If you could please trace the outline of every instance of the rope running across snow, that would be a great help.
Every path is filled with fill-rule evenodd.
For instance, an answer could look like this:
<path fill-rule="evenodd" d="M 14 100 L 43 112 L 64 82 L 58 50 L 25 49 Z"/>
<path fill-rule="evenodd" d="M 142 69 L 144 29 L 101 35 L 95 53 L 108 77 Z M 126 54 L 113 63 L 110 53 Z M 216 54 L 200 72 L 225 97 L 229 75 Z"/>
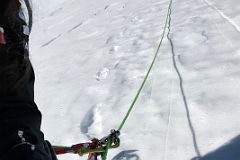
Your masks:
<path fill-rule="evenodd" d="M 118 131 L 121 131 L 123 128 L 135 105 L 143 89 L 151 71 L 155 63 L 159 53 L 160 49 L 162 45 L 163 40 L 165 36 L 168 24 L 170 13 L 171 12 L 172 0 L 169 0 L 169 2 L 167 14 L 165 20 L 163 31 L 161 36 L 160 41 L 158 44 L 157 49 L 154 55 L 154 57 L 148 70 L 140 87 L 137 92 L 136 96 L 134 97 L 133 101 L 130 106 L 127 112 L 118 129 Z M 109 149 L 110 148 L 106 147 L 106 150 L 104 154 L 102 159 L 105 160 L 107 159 L 107 154 Z M 112 143 L 111 142 L 111 140 L 109 140 L 108 143 Z M 110 146 L 110 144 L 109 145 L 106 146 Z"/>

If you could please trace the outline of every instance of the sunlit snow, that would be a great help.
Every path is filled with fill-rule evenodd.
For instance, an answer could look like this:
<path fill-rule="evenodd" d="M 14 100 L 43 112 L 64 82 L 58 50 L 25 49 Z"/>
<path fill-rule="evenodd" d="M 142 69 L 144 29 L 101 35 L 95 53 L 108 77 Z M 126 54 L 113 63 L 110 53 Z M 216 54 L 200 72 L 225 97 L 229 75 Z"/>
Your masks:
<path fill-rule="evenodd" d="M 31 38 L 31 57 L 36 73 L 35 99 L 43 115 L 42 129 L 45 134 L 45 138 L 58 145 L 68 145 L 88 141 L 92 138 L 96 137 L 100 138 L 108 134 L 110 130 L 118 128 L 140 85 L 152 60 L 161 36 L 168 8 L 169 0 L 52 0 L 34 0 L 34 26 Z M 157 60 L 137 104 L 122 131 L 121 138 L 121 145 L 118 149 L 110 150 L 108 160 L 189 160 L 200 155 L 200 160 L 240 160 L 240 140 L 239 136 L 240 126 L 240 21 L 240 0 L 221 1 L 217 0 L 173 0 L 170 26 L 165 37 Z M 59 160 L 87 159 L 85 157 L 80 158 L 76 155 L 59 156 Z"/>

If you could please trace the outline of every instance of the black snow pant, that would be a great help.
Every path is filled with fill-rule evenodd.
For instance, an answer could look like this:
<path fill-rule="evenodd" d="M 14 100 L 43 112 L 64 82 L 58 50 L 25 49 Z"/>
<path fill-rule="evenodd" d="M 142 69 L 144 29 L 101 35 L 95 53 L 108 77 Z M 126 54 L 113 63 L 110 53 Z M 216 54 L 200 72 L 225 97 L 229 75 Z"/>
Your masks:
<path fill-rule="evenodd" d="M 16 93 L 7 95 L 1 95 L 0 98 L 0 160 L 55 160 L 57 159 L 51 146 L 49 142 L 45 141 L 43 133 L 40 131 L 41 121 L 41 114 L 36 105 L 34 101 L 34 72 L 31 68 L 31 77 L 26 85 L 20 90 Z"/>

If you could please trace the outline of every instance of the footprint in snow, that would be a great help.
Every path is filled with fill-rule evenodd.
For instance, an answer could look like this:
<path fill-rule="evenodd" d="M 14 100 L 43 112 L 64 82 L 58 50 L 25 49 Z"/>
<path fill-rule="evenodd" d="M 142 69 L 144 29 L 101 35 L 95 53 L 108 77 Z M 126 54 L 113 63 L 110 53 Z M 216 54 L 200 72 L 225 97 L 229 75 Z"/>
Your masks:
<path fill-rule="evenodd" d="M 114 37 L 115 36 L 110 36 L 106 41 L 105 45 L 106 44 L 108 44 L 113 41 Z"/>
<path fill-rule="evenodd" d="M 94 122 L 94 117 L 93 119 L 94 115 L 94 110 L 95 109 L 91 108 L 84 117 L 82 121 L 81 120 L 80 129 L 83 134 L 88 134 L 89 128 Z"/>
<path fill-rule="evenodd" d="M 107 10 L 109 7 L 109 5 L 106 5 L 104 9 L 105 10 Z"/>
<path fill-rule="evenodd" d="M 107 68 L 103 68 L 97 72 L 96 76 L 96 80 L 99 81 L 106 79 L 109 74 L 110 70 Z"/>
<path fill-rule="evenodd" d="M 110 54 L 114 54 L 115 53 L 119 50 L 120 46 L 114 46 L 110 48 L 109 52 Z"/>
<path fill-rule="evenodd" d="M 82 121 L 81 120 L 80 128 L 81 132 L 86 135 L 90 139 L 95 136 L 96 133 L 101 133 L 102 131 L 102 112 L 101 114 L 103 104 L 97 104 L 97 105 L 91 108 L 84 117 Z"/>

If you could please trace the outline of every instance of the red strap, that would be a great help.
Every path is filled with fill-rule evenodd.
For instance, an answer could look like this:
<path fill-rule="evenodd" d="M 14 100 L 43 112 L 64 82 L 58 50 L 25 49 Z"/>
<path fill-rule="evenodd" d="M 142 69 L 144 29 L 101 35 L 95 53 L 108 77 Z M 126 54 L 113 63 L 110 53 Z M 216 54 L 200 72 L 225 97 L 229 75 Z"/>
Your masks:
<path fill-rule="evenodd" d="M 54 147 L 54 150 L 57 156 L 58 155 L 69 153 L 68 150 L 70 149 L 66 147 Z"/>
<path fill-rule="evenodd" d="M 0 28 L 0 44 L 6 44 L 4 34 L 4 30 L 1 26 Z"/>
<path fill-rule="evenodd" d="M 84 147 L 84 144 L 77 144 L 75 145 L 74 145 L 70 148 L 74 149 L 72 150 L 76 152 L 79 150 L 83 147 Z"/>
<path fill-rule="evenodd" d="M 71 147 L 57 146 L 53 146 L 54 150 L 57 155 L 69 153 L 76 153 L 82 148 L 87 148 L 92 149 L 98 147 L 97 140 L 96 142 L 88 143 L 83 143 L 72 145 Z"/>

